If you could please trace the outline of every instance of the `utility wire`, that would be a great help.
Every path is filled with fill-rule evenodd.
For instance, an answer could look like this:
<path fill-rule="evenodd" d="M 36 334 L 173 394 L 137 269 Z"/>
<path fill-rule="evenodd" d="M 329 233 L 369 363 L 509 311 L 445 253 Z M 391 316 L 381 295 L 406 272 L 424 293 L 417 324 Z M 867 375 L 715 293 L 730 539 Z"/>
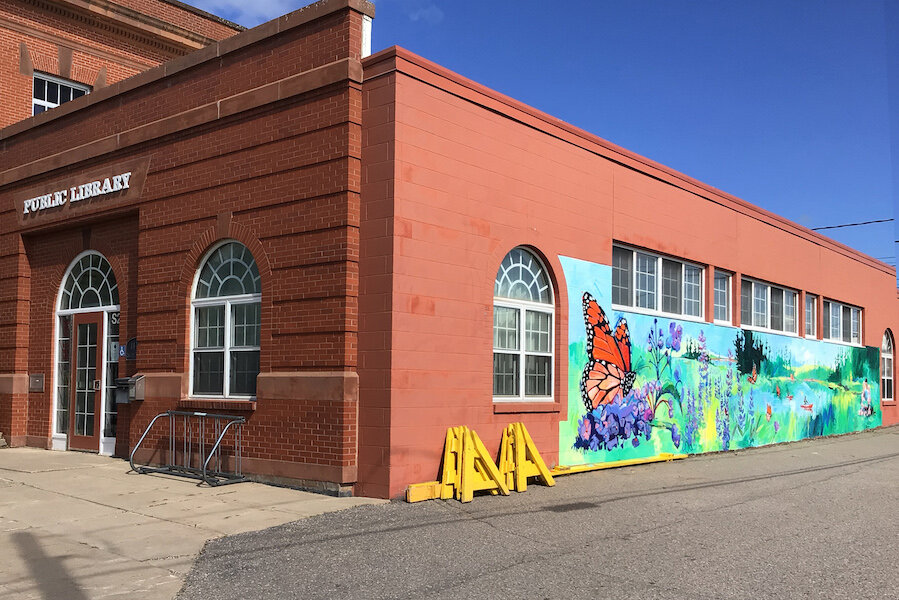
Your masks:
<path fill-rule="evenodd" d="M 867 221 L 863 222 L 851 223 L 829 226 L 816 227 L 811 229 L 815 231 L 834 229 L 849 227 L 860 226 L 872 224 L 890 222 L 894 221 L 893 217 L 888 219 L 884 219 Z"/>

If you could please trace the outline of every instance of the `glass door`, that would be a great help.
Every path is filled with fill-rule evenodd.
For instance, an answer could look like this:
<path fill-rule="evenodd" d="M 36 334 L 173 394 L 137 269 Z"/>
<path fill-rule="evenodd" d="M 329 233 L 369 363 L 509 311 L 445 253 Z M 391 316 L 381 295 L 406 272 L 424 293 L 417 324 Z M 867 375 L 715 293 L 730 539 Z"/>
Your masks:
<path fill-rule="evenodd" d="M 102 386 L 102 347 L 104 312 L 73 315 L 73 349 L 71 398 L 69 414 L 68 449 L 99 451 L 99 445 L 102 413 L 99 412 Z"/>

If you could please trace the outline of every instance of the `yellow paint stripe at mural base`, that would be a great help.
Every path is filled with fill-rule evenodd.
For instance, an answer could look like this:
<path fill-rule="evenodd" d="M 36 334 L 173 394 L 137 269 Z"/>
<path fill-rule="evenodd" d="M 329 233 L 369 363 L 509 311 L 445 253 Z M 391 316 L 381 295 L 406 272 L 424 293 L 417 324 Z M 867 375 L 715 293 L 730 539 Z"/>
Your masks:
<path fill-rule="evenodd" d="M 598 470 L 630 466 L 658 462 L 664 462 L 687 458 L 688 454 L 680 454 L 662 453 L 662 454 L 652 457 L 609 462 L 570 466 L 556 466 L 551 471 L 552 475 L 556 476 L 587 472 Z"/>

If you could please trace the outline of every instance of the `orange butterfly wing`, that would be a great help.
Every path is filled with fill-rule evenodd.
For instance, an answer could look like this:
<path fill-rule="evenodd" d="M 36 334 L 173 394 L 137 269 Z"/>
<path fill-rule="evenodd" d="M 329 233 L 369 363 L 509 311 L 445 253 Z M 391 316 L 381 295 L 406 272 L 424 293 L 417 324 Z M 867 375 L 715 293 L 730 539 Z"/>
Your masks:
<path fill-rule="evenodd" d="M 592 410 L 603 404 L 611 403 L 619 393 L 624 394 L 629 392 L 635 376 L 631 369 L 631 348 L 627 323 L 624 318 L 618 321 L 614 334 L 604 312 L 591 294 L 585 292 L 582 299 L 586 330 L 588 362 L 581 379 L 581 387 L 582 399 L 587 409 Z"/>
<path fill-rule="evenodd" d="M 588 410 L 593 410 L 601 405 L 611 403 L 621 390 L 622 382 L 626 377 L 625 373 L 616 365 L 605 361 L 597 362 L 591 360 L 585 367 L 581 380 L 581 390 L 582 398 Z"/>

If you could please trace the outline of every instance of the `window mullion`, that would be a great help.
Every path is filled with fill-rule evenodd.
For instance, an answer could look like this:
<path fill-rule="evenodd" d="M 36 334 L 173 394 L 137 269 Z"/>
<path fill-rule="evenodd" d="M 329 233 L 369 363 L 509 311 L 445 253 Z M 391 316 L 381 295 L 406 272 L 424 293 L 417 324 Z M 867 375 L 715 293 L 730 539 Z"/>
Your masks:
<path fill-rule="evenodd" d="M 657 290 L 655 295 L 656 297 L 656 301 L 654 310 L 662 312 L 662 282 L 663 278 L 662 263 L 662 257 L 658 256 L 656 258 L 656 276 Z"/>
<path fill-rule="evenodd" d="M 230 301 L 226 301 L 224 307 L 224 342 L 223 375 L 224 379 L 223 384 L 223 391 L 224 397 L 230 397 L 230 357 L 231 335 L 231 306 Z"/>
<path fill-rule="evenodd" d="M 526 339 L 525 321 L 526 310 L 523 308 L 519 310 L 519 382 L 520 386 L 519 391 L 519 399 L 523 399 L 526 397 L 525 388 L 526 379 L 525 376 L 526 352 Z"/>

